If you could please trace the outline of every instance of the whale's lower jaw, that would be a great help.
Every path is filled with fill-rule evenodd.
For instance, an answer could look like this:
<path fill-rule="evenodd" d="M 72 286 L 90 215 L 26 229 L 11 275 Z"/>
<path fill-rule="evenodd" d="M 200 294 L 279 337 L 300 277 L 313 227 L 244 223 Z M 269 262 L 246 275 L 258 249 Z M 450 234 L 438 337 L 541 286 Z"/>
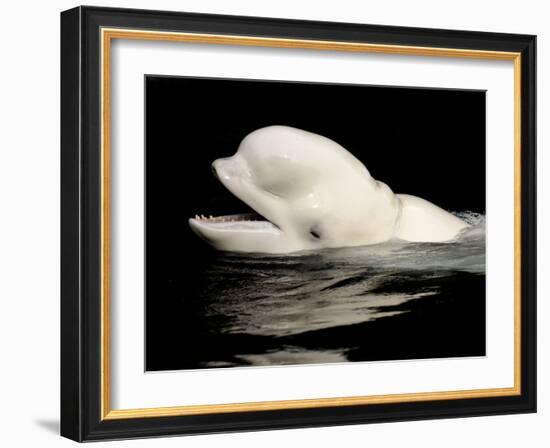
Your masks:
<path fill-rule="evenodd" d="M 229 215 L 215 218 L 198 217 L 189 219 L 189 224 L 194 233 L 214 248 L 221 251 L 247 253 L 263 253 L 280 254 L 303 250 L 304 248 L 291 244 L 280 229 L 269 221 L 257 218 L 253 219 L 243 219 L 249 215 Z"/>

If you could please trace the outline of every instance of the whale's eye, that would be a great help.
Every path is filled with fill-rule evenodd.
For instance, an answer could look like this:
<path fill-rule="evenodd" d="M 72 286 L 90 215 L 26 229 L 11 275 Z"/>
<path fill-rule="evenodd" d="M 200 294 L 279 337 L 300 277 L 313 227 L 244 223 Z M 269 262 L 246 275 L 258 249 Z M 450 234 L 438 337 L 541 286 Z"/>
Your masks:
<path fill-rule="evenodd" d="M 317 228 L 314 228 L 310 229 L 310 235 L 317 239 L 320 239 L 321 237 L 320 233 Z"/>

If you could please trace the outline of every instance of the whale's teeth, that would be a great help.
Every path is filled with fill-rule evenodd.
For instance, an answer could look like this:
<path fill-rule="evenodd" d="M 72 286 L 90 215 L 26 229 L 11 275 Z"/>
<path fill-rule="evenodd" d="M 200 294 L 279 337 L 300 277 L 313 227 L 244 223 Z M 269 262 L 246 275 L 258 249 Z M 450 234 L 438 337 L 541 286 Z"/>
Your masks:
<path fill-rule="evenodd" d="M 258 216 L 247 214 L 227 215 L 217 216 L 200 214 L 195 214 L 194 219 L 205 222 L 210 223 L 227 223 L 246 222 L 261 221 L 261 218 Z"/>

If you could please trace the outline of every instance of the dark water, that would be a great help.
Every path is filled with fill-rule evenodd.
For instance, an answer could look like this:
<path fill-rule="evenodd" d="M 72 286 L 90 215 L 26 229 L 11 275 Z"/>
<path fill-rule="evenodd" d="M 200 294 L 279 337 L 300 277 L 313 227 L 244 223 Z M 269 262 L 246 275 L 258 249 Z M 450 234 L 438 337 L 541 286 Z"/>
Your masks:
<path fill-rule="evenodd" d="M 219 254 L 206 265 L 202 274 L 194 280 L 198 286 L 193 297 L 179 300 L 177 308 L 181 314 L 181 331 L 170 333 L 171 344 L 179 337 L 178 350 L 167 350 L 166 354 L 148 358 L 147 370 L 180 369 L 408 359 L 485 355 L 485 231 L 484 216 L 465 212 L 461 216 L 473 225 L 452 243 L 406 243 L 395 241 L 373 246 L 326 250 L 314 253 L 300 253 L 283 256 Z"/>

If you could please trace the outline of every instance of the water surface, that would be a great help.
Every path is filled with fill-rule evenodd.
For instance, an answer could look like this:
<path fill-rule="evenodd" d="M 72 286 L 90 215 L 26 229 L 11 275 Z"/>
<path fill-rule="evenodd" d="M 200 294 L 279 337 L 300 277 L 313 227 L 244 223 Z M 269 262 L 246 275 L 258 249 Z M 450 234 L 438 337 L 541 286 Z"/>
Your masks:
<path fill-rule="evenodd" d="M 215 253 L 194 280 L 194 294 L 189 294 L 183 282 L 162 308 L 166 311 L 166 324 L 173 327 L 179 325 L 178 332 L 172 327 L 166 334 L 164 351 L 159 349 L 163 338 L 155 338 L 154 347 L 148 342 L 147 349 L 158 354 L 148 358 L 147 370 L 210 368 L 241 366 L 255 366 L 473 356 L 483 356 L 485 352 L 485 221 L 482 215 L 462 212 L 461 217 L 473 225 L 450 243 L 409 243 L 393 241 L 377 245 L 298 253 L 282 256 Z M 148 331 L 162 325 L 162 312 L 154 314 L 157 326 L 149 324 Z"/>

